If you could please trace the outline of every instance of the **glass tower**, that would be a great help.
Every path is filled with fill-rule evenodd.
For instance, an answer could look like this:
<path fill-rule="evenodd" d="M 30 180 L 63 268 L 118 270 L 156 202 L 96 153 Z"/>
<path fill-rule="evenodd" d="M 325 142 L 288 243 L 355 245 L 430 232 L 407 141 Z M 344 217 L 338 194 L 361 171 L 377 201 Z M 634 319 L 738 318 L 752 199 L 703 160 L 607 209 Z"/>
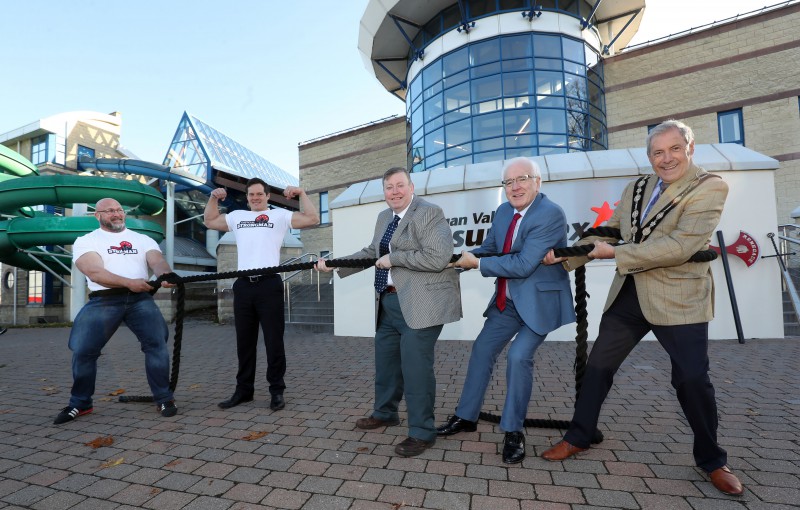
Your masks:
<path fill-rule="evenodd" d="M 442 10 L 423 26 L 414 39 L 409 53 L 405 95 L 408 132 L 407 148 L 408 166 L 414 172 L 451 166 L 528 156 L 606 149 L 607 143 L 603 68 L 598 37 L 584 37 L 580 26 L 591 13 L 591 5 L 584 1 L 550 1 L 534 7 L 550 16 L 548 23 L 540 23 L 534 18 L 520 31 L 520 9 L 531 2 L 488 1 L 460 2 Z M 487 38 L 476 37 L 475 26 L 500 27 Z M 451 49 L 427 55 L 429 47 Z M 570 24 L 574 29 L 558 31 L 558 27 Z M 521 13 L 531 16 L 534 10 Z"/>

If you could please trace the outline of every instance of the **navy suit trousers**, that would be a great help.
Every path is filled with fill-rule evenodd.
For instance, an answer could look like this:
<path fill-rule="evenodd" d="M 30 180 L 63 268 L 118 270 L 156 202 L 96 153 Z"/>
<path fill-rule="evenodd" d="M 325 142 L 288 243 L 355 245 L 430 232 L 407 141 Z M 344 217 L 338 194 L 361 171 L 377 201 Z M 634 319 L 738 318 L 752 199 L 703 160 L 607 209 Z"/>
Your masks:
<path fill-rule="evenodd" d="M 612 305 L 602 316 L 598 337 L 591 351 L 571 425 L 564 438 L 571 445 L 588 448 L 599 418 L 601 407 L 613 383 L 613 377 L 625 359 L 642 338 L 652 330 L 659 342 L 670 356 L 672 371 L 671 383 L 688 422 L 694 434 L 693 454 L 697 465 L 708 473 L 727 464 L 727 452 L 717 444 L 717 428 L 718 422 L 714 388 L 709 378 L 708 339 L 708 323 L 667 326 L 652 325 L 645 318 L 640 308 L 633 276 L 628 276 L 619 294 Z"/>

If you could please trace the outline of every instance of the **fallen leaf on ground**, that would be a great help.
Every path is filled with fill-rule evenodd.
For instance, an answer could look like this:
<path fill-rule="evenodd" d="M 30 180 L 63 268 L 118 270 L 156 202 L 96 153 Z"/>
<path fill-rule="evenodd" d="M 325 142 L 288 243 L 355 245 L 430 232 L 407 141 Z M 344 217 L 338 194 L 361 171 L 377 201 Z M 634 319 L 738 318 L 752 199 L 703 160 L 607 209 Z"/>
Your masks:
<path fill-rule="evenodd" d="M 397 510 L 401 508 L 406 506 L 404 501 L 400 503 L 396 503 L 391 505 L 392 510 Z"/>
<path fill-rule="evenodd" d="M 103 397 L 96 400 L 100 401 L 104 401 L 105 402 L 112 401 L 113 399 L 109 397 Z"/>
<path fill-rule="evenodd" d="M 100 466 L 100 468 L 107 468 L 117 466 L 123 463 L 124 461 L 124 457 L 120 457 L 120 458 L 103 463 Z"/>
<path fill-rule="evenodd" d="M 248 441 L 258 439 L 267 435 L 269 433 L 265 431 L 258 431 L 256 432 L 252 432 L 246 436 L 241 439 L 246 440 Z"/>
<path fill-rule="evenodd" d="M 356 449 L 358 450 L 356 451 L 361 452 L 367 452 L 370 450 L 366 447 L 360 447 Z"/>
<path fill-rule="evenodd" d="M 113 436 L 105 436 L 103 437 L 99 437 L 89 442 L 85 443 L 86 446 L 89 446 L 95 449 L 100 448 L 105 446 L 109 446 L 113 444 Z"/>
<path fill-rule="evenodd" d="M 199 384 L 193 384 L 189 386 L 189 389 L 196 389 L 201 387 L 201 385 Z"/>
<path fill-rule="evenodd" d="M 107 395 L 113 396 L 117 396 L 125 393 L 127 391 L 124 389 L 118 389 L 116 390 L 111 392 Z"/>
<path fill-rule="evenodd" d="M 164 465 L 164 467 L 173 467 L 178 465 L 182 462 L 180 460 L 176 459 Z"/>
<path fill-rule="evenodd" d="M 57 389 L 58 388 L 54 387 L 46 386 L 47 387 L 42 387 L 42 390 L 45 391 L 53 391 Z"/>

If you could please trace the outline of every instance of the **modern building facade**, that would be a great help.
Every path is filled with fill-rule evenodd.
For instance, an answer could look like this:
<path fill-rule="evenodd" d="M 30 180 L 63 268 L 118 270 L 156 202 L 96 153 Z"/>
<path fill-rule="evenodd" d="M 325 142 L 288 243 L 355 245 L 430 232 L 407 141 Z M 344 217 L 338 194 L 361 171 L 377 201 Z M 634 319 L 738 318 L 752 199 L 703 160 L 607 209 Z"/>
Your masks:
<path fill-rule="evenodd" d="M 389 166 L 368 163 L 344 165 L 372 148 L 393 164 L 402 158 L 411 170 L 477 165 L 487 160 L 593 150 L 642 147 L 650 126 L 669 118 L 681 119 L 694 128 L 698 144 L 738 143 L 781 162 L 775 175 L 778 223 L 792 223 L 791 213 L 800 203 L 800 69 L 789 63 L 800 60 L 800 47 L 794 27 L 800 22 L 800 2 L 792 0 L 632 48 L 625 48 L 644 14 L 645 2 L 603 2 L 591 17 L 594 2 L 543 2 L 531 20 L 529 2 L 492 0 L 484 2 L 456 2 L 370 1 L 360 25 L 359 48 L 368 68 L 388 91 L 407 103 L 405 145 L 386 148 L 379 142 L 351 145 L 360 136 L 358 130 L 332 135 L 313 145 L 300 144 L 300 180 L 319 193 L 340 193 L 341 185 L 374 178 Z M 320 232 L 314 246 L 332 246 L 325 230 Z M 326 157 L 314 156 L 324 143 Z M 582 62 L 578 55 L 579 44 L 584 49 Z"/>
<path fill-rule="evenodd" d="M 405 100 L 408 124 L 407 166 L 416 171 L 527 156 L 607 149 L 607 141 L 602 54 L 628 41 L 635 31 L 645 1 L 598 2 L 555 0 L 539 2 L 503 0 L 454 2 L 443 0 L 424 3 L 405 1 L 370 2 L 361 21 L 359 50 L 370 68 L 386 89 Z"/>
<path fill-rule="evenodd" d="M 229 210 L 246 207 L 245 184 L 250 177 L 260 177 L 271 185 L 271 202 L 277 207 L 298 208 L 297 201 L 284 198 L 281 191 L 288 185 L 296 185 L 298 179 L 190 113 L 183 113 L 162 164 L 142 161 L 120 145 L 122 121 L 120 113 L 103 114 L 96 112 L 82 111 L 65 113 L 42 119 L 0 135 L 0 143 L 31 161 L 41 175 L 96 175 L 143 182 L 157 187 L 170 198 L 167 213 L 151 218 L 168 233 L 161 249 L 170 255 L 176 271 L 213 271 L 217 269 L 216 250 L 219 239 L 215 230 L 207 232 L 202 223 L 202 211 L 207 199 L 206 193 L 215 186 L 225 186 L 231 191 L 225 205 Z M 45 271 L 25 270 L 0 263 L 0 324 L 68 321 L 70 306 L 69 277 Z M 43 203 L 39 208 L 47 215 L 72 216 L 72 210 Z M 296 254 L 300 241 L 288 238 L 286 253 Z M 235 262 L 235 248 L 227 247 L 224 256 Z M 213 299 L 215 295 L 216 282 L 210 282 L 207 295 Z M 169 318 L 169 295 L 164 295 L 167 305 L 162 307 Z M 0 175 L 0 181 L 20 176 Z M 41 251 L 51 251 L 50 247 L 42 247 Z M 172 232 L 177 236 L 169 242 Z M 173 216 L 168 212 L 173 205 Z M 67 255 L 64 263 L 69 266 Z"/>

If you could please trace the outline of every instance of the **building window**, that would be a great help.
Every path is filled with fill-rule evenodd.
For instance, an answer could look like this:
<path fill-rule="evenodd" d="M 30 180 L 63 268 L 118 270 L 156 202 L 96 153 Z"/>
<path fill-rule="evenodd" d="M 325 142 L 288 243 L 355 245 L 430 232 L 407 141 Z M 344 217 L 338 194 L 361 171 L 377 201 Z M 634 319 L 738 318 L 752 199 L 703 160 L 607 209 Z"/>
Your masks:
<path fill-rule="evenodd" d="M 319 194 L 320 220 L 321 224 L 325 224 L 330 223 L 329 206 L 329 201 L 328 192 L 322 192 Z"/>
<path fill-rule="evenodd" d="M 42 135 L 31 139 L 31 162 L 37 165 L 48 163 L 54 163 L 60 165 L 65 165 L 66 159 L 66 143 L 65 138 L 51 133 L 52 134 Z"/>
<path fill-rule="evenodd" d="M 43 164 L 47 162 L 47 135 L 42 135 L 37 137 L 36 137 L 31 140 L 31 162 L 36 165 Z"/>
<path fill-rule="evenodd" d="M 50 134 L 50 136 L 55 148 L 55 153 L 52 161 L 57 164 L 63 166 L 66 164 L 66 140 L 63 136 Z"/>
<path fill-rule="evenodd" d="M 744 140 L 743 117 L 741 109 L 737 109 L 718 113 L 718 123 L 719 139 L 720 143 L 736 143 L 744 146 Z"/>
<path fill-rule="evenodd" d="M 606 111 L 602 60 L 590 46 L 581 41 L 558 34 L 529 33 L 506 35 L 467 44 L 426 65 L 410 82 L 406 99 L 406 111 L 410 134 L 407 149 L 407 165 L 414 172 L 520 156 L 530 156 L 607 149 Z"/>
<path fill-rule="evenodd" d="M 86 157 L 91 159 L 95 159 L 95 150 L 78 144 L 77 152 L 78 160 L 80 161 L 82 157 Z"/>
<path fill-rule="evenodd" d="M 30 271 L 28 274 L 28 293 L 27 304 L 38 304 L 40 305 L 44 303 L 44 273 L 40 271 Z"/>

